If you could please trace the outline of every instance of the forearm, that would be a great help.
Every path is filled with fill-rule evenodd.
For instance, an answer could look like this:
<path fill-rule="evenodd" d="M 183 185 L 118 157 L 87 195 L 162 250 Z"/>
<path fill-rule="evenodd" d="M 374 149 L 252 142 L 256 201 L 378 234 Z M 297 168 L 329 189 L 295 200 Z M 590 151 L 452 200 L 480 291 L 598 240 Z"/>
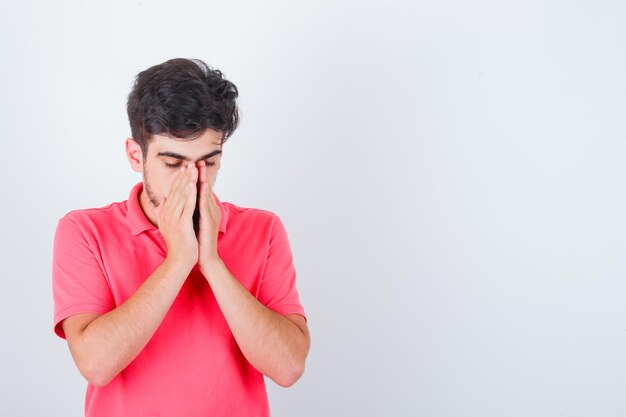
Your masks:
<path fill-rule="evenodd" d="M 292 385 L 303 373 L 305 360 L 309 349 L 308 336 L 294 322 L 266 307 L 255 298 L 230 272 L 222 261 L 218 258 L 205 265 L 201 266 L 201 271 L 208 281 L 224 316 L 239 347 L 246 358 L 256 369 L 282 386 Z"/>
<path fill-rule="evenodd" d="M 188 267 L 166 260 L 146 280 L 129 299 L 113 310 L 91 321 L 81 333 L 77 341 L 71 346 L 77 365 L 90 382 L 97 385 L 105 385 L 129 365 L 142 350 L 156 331 L 173 302 L 190 271 Z"/>

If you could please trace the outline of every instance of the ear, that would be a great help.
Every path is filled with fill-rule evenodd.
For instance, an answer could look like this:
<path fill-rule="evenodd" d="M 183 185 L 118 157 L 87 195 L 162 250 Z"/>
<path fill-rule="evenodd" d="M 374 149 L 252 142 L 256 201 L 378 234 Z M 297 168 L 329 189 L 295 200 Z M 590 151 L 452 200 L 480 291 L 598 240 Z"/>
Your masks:
<path fill-rule="evenodd" d="M 136 172 L 143 172 L 143 153 L 139 144 L 132 138 L 127 138 L 125 142 L 125 149 L 127 157 L 130 163 L 132 169 Z"/>

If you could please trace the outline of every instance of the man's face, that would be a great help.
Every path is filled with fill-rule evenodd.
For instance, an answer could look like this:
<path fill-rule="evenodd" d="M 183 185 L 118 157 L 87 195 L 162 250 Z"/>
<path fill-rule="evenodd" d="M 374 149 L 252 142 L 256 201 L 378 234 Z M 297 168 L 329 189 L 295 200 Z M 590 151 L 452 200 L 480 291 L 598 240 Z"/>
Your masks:
<path fill-rule="evenodd" d="M 212 189 L 214 185 L 221 161 L 222 148 L 220 144 L 221 132 L 207 129 L 201 136 L 193 140 L 187 140 L 173 139 L 166 136 L 154 135 L 150 142 L 142 164 L 144 189 L 140 198 L 143 209 L 151 212 L 162 203 L 163 197 L 168 195 L 171 187 L 182 164 L 191 161 L 197 165 L 201 160 L 206 162 L 206 175 L 207 181 Z M 198 217 L 197 208 L 193 218 Z"/>

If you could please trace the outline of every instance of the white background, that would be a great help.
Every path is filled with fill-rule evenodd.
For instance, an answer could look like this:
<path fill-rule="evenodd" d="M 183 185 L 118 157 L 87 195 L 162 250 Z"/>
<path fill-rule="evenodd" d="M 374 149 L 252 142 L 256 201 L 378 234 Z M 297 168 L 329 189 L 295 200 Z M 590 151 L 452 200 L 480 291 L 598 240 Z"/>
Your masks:
<path fill-rule="evenodd" d="M 313 337 L 305 376 L 293 387 L 285 390 L 268 382 L 272 416 L 604 416 L 626 416 L 626 166 L 626 3 L 614 1 L 411 1 L 205 2 L 139 1 L 79 2 L 23 1 L 3 4 L 0 19 L 0 228 L 0 416 L 82 416 L 85 384 L 73 364 L 66 344 L 52 332 L 51 243 L 58 218 L 72 209 L 100 206 L 125 199 L 140 176 L 131 171 L 122 149 L 130 133 L 124 104 L 136 73 L 173 57 L 198 57 L 221 70 L 239 87 L 242 124 L 227 144 L 216 191 L 223 201 L 275 211 L 286 224 L 298 273 L 298 285 Z"/>

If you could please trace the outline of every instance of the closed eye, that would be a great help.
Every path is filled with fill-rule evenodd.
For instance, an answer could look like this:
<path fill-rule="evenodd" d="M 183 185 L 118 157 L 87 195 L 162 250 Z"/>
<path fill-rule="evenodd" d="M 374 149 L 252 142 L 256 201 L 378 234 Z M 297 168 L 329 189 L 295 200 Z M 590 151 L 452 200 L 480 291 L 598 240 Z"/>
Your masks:
<path fill-rule="evenodd" d="M 172 164 L 165 162 L 165 165 L 166 167 L 174 169 L 174 168 L 178 168 L 181 166 L 181 162 L 180 162 L 173 164 Z M 206 166 L 214 166 L 216 162 L 212 162 L 206 161 L 205 160 Z"/>

